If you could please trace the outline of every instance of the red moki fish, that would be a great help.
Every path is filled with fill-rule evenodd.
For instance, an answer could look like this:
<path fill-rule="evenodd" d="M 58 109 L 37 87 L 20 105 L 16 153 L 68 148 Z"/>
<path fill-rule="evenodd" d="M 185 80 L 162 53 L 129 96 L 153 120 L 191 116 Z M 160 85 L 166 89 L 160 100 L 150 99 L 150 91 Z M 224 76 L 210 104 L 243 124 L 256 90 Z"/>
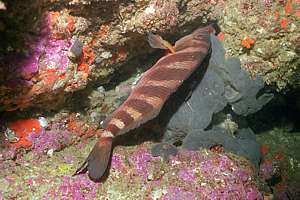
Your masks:
<path fill-rule="evenodd" d="M 210 51 L 210 33 L 214 31 L 211 25 L 205 27 L 199 28 L 190 34 L 180 39 L 176 42 L 174 47 L 157 35 L 149 34 L 148 39 L 151 46 L 155 48 L 169 49 L 171 53 L 159 59 L 156 64 L 147 71 L 144 74 L 132 91 L 127 100 L 115 111 L 111 115 L 104 124 L 104 129 L 100 139 L 97 142 L 85 161 L 75 173 L 75 175 L 88 171 L 89 177 L 93 180 L 98 180 L 102 177 L 106 170 L 111 156 L 113 139 L 117 136 L 124 134 L 146 122 L 154 118 L 158 115 L 169 96 L 176 91 L 181 84 L 186 80 L 201 63 Z"/>

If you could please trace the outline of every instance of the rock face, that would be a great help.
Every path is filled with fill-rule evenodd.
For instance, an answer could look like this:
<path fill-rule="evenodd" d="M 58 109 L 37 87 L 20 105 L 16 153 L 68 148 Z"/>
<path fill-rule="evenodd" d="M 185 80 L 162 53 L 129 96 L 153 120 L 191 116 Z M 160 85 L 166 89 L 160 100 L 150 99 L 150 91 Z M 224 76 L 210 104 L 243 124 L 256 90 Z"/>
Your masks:
<path fill-rule="evenodd" d="M 253 74 L 260 74 L 266 83 L 276 85 L 277 89 L 281 90 L 290 87 L 299 87 L 299 30 L 300 21 L 299 10 L 299 1 L 288 0 L 284 1 L 251 1 L 227 1 L 223 11 L 226 17 L 220 19 L 219 23 L 222 28 L 224 41 L 226 45 L 228 54 L 238 56 L 241 60 L 243 67 Z M 250 37 L 254 45 L 247 46 Z"/>
<path fill-rule="evenodd" d="M 187 2 L 158 0 L 130 2 L 122 1 L 61 1 L 57 2 L 49 1 L 38 1 L 32 0 L 29 4 L 23 3 L 3 2 L 4 6 L 0 11 L 0 29 L 2 37 L 7 39 L 0 49 L 0 98 L 0 110 L 9 111 L 31 107 L 40 107 L 44 109 L 54 109 L 65 102 L 65 98 L 70 93 L 85 88 L 88 83 L 91 85 L 107 83 L 110 79 L 122 65 L 134 57 L 147 54 L 152 51 L 146 42 L 146 33 L 151 31 L 165 34 L 176 32 L 178 37 L 188 31 L 182 28 L 188 23 L 192 27 L 198 27 L 199 23 L 203 23 L 216 17 L 210 9 L 213 5 L 204 1 Z M 30 9 L 35 10 L 34 14 L 27 14 Z M 19 17 L 18 12 L 22 13 L 25 17 Z M 22 30 L 18 28 L 23 24 Z M 192 23 L 197 21 L 197 25 Z"/>
<path fill-rule="evenodd" d="M 279 89 L 285 88 L 289 83 L 297 88 L 299 84 L 297 73 L 299 69 L 299 29 L 295 28 L 299 25 L 298 3 L 290 0 L 285 2 L 269 2 L 263 1 L 260 5 L 253 2 L 229 1 L 231 2 L 195 0 L 188 1 L 176 0 L 172 1 L 164 0 L 117 1 L 107 1 L 103 2 L 91 0 L 81 1 L 40 1 L 32 0 L 28 2 L 1 1 L 0 16 L 0 29 L 2 41 L 0 52 L 0 91 L 1 103 L 0 111 L 11 111 L 31 107 L 40 107 L 44 109 L 55 109 L 57 105 L 63 105 L 70 92 L 77 91 L 84 88 L 88 85 L 103 84 L 109 82 L 113 76 L 117 76 L 119 71 L 125 68 L 127 63 L 133 58 L 142 57 L 153 51 L 147 44 L 145 38 L 148 31 L 159 33 L 169 39 L 175 39 L 190 32 L 201 24 L 207 23 L 218 20 L 222 31 L 220 37 L 224 42 L 229 54 L 241 57 L 242 67 L 247 69 L 251 74 L 262 74 L 263 79 L 269 84 L 276 83 Z M 146 65 L 139 63 L 132 68 L 138 68 Z"/>
<path fill-rule="evenodd" d="M 249 75 L 245 70 L 241 69 L 239 59 L 235 58 L 225 58 L 225 51 L 220 41 L 213 35 L 211 35 L 212 47 L 212 52 L 208 62 L 207 68 L 205 71 L 205 63 L 198 67 L 201 68 L 188 80 L 183 85 L 169 100 L 160 115 L 158 121 L 165 129 L 163 138 L 163 142 L 171 144 L 182 141 L 183 147 L 190 149 L 197 149 L 201 147 L 208 148 L 218 144 L 222 145 L 225 149 L 232 152 L 246 157 L 252 161 L 257 167 L 260 160 L 259 146 L 255 140 L 255 136 L 251 129 L 242 129 L 238 130 L 238 125 L 231 121 L 233 128 L 230 124 L 230 119 L 225 120 L 217 129 L 215 123 L 211 124 L 214 114 L 218 113 L 224 109 L 228 104 L 231 109 L 231 115 L 247 116 L 258 111 L 273 98 L 273 94 L 263 92 L 264 83 L 260 77 L 256 77 L 255 79 L 251 79 Z M 236 136 L 232 135 L 237 131 L 238 132 Z M 213 129 L 205 131 L 206 129 L 210 129 L 209 126 Z M 241 146 L 246 147 L 241 149 Z"/>

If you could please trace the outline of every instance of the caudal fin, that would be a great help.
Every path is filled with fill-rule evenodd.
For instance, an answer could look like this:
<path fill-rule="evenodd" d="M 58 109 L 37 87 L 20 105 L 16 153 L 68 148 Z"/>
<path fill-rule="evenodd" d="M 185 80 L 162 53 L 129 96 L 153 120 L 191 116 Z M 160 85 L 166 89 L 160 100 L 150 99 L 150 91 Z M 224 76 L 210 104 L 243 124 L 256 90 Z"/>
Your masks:
<path fill-rule="evenodd" d="M 108 166 L 112 149 L 112 142 L 113 138 L 111 137 L 104 137 L 99 140 L 95 145 L 87 158 L 83 164 L 78 168 L 74 174 L 75 175 L 77 175 L 83 173 L 88 172 L 89 177 L 94 181 L 99 181 L 100 179 L 104 174 Z"/>

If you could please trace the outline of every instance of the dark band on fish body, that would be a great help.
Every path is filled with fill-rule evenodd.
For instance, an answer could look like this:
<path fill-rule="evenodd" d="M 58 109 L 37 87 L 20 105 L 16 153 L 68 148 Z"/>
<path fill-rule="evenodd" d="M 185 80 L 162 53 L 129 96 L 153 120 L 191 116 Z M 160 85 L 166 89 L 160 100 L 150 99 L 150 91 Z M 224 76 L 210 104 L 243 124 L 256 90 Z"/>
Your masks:
<path fill-rule="evenodd" d="M 209 49 L 210 45 L 210 42 L 209 35 L 205 36 L 199 35 L 199 33 L 192 36 L 190 35 L 183 38 L 182 38 L 175 43 L 175 48 L 176 52 L 184 51 L 188 48 L 194 47 L 193 48 Z M 207 35 L 207 32 L 206 33 Z"/>
<path fill-rule="evenodd" d="M 143 100 L 137 99 L 133 99 L 135 98 L 128 100 L 125 104 L 125 105 L 133 108 L 139 112 L 143 114 L 148 113 L 146 112 L 150 112 L 155 108 L 152 105 Z"/>
<path fill-rule="evenodd" d="M 191 42 L 187 45 L 182 44 L 177 46 L 175 44 L 175 50 L 179 52 L 190 52 L 186 49 L 190 48 L 190 49 L 192 48 L 201 52 L 203 53 L 201 54 L 205 54 L 205 53 L 210 45 L 208 42 L 202 41 L 193 41 L 195 42 Z"/>
<path fill-rule="evenodd" d="M 154 67 L 153 70 L 155 70 L 157 66 L 165 68 L 167 66 L 172 66 L 173 62 L 174 63 L 185 61 L 194 61 L 198 59 L 201 59 L 202 56 L 199 55 L 203 54 L 205 54 L 204 53 L 196 51 L 192 52 L 177 52 L 173 54 L 169 55 L 163 59 L 161 59 L 152 67 Z"/>
<path fill-rule="evenodd" d="M 183 80 L 184 77 L 186 77 L 186 75 L 190 73 L 190 69 L 180 68 L 179 69 L 173 68 L 159 68 L 161 69 L 157 69 L 154 74 L 153 72 L 149 78 L 151 80 L 157 81 L 172 80 L 179 80 L 177 81 Z"/>
<path fill-rule="evenodd" d="M 130 125 L 134 120 L 134 118 L 124 110 L 120 110 L 120 112 L 116 113 L 117 114 L 113 117 L 120 120 L 126 125 L 124 126 L 126 126 Z"/>
<path fill-rule="evenodd" d="M 158 86 L 146 85 L 138 88 L 137 89 L 135 92 L 138 94 L 144 95 L 147 96 L 157 97 L 163 100 L 170 94 L 170 89 L 166 87 L 162 86 Z"/>
<path fill-rule="evenodd" d="M 105 130 L 109 131 L 114 135 L 115 135 L 122 129 L 119 128 L 115 125 L 108 122 L 107 126 Z"/>
<path fill-rule="evenodd" d="M 206 32 L 201 32 L 199 33 L 194 35 L 193 38 L 194 39 L 200 41 L 209 41 L 209 34 L 208 36 Z M 202 43 L 205 44 L 205 42 Z"/>

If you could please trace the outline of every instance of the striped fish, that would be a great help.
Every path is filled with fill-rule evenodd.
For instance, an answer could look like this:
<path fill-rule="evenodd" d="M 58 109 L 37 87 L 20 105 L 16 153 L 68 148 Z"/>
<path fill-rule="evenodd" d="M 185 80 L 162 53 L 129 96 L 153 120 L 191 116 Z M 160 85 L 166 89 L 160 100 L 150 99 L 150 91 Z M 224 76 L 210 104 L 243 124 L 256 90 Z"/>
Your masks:
<path fill-rule="evenodd" d="M 125 134 L 129 131 L 138 127 L 142 124 L 154 118 L 158 115 L 169 96 L 176 91 L 178 87 L 182 84 L 201 63 L 210 51 L 210 38 L 209 34 L 215 30 L 211 26 L 207 26 L 202 28 L 199 28 L 190 34 L 180 39 L 176 42 L 174 47 L 157 35 L 150 34 L 148 37 L 149 42 L 152 47 L 165 49 L 168 48 L 172 53 L 165 56 L 158 60 L 156 64 L 148 70 L 134 88 L 126 101 L 115 111 L 111 115 L 104 125 L 104 129 L 101 137 L 92 150 L 86 160 L 82 165 L 75 173 L 75 175 L 88 171 L 89 177 L 93 180 L 98 180 L 102 177 L 106 170 L 111 156 L 113 138 L 119 135 Z"/>

